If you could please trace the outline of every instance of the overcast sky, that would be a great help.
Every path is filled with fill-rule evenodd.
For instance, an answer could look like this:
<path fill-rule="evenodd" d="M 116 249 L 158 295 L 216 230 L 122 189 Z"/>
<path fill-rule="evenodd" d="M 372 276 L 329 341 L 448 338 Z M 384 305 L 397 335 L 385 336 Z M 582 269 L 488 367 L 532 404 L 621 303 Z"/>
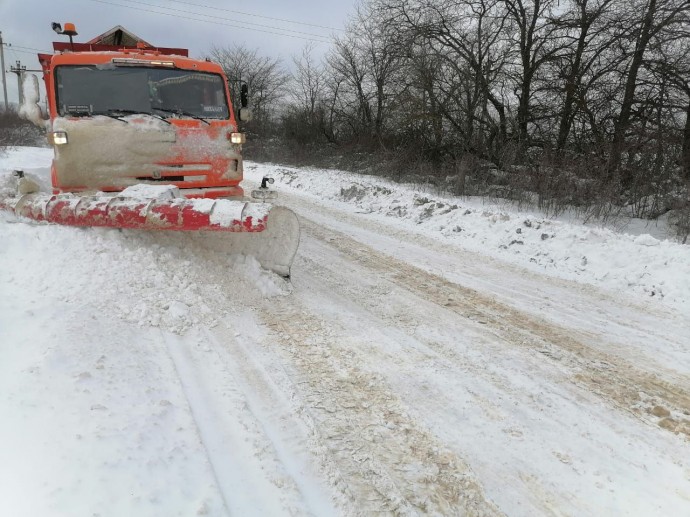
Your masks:
<path fill-rule="evenodd" d="M 189 48 L 191 57 L 203 56 L 213 45 L 226 46 L 238 43 L 250 48 L 258 48 L 262 54 L 283 59 L 286 65 L 311 39 L 320 55 L 327 50 L 333 35 L 341 34 L 348 18 L 354 11 L 357 0 L 196 0 L 36 0 L 0 0 L 0 29 L 5 46 L 5 70 L 9 69 L 19 59 L 29 70 L 39 68 L 35 49 L 52 52 L 52 42 L 68 39 L 51 31 L 51 22 L 74 22 L 78 33 L 74 42 L 87 41 L 117 25 L 121 25 L 143 39 L 156 46 Z M 8 95 L 10 102 L 17 102 L 17 83 L 15 74 L 7 74 Z"/>

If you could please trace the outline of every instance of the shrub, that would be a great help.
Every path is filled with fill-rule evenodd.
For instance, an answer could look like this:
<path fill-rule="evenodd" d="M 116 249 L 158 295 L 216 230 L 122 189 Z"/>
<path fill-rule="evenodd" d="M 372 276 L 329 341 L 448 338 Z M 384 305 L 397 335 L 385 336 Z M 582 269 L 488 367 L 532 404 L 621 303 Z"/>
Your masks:
<path fill-rule="evenodd" d="M 15 146 L 30 146 L 45 145 L 45 140 L 44 131 L 30 122 L 19 117 L 17 110 L 12 107 L 8 109 L 0 112 L 0 149 L 4 149 Z"/>

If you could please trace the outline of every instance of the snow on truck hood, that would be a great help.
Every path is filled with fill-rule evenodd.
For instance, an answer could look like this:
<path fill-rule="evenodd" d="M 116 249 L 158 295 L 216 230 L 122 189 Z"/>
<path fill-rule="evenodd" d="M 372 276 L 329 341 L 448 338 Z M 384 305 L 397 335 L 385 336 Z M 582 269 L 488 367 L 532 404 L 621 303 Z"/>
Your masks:
<path fill-rule="evenodd" d="M 58 117 L 53 122 L 53 131 L 65 131 L 68 136 L 68 145 L 55 146 L 55 164 L 60 180 L 60 184 L 65 188 L 99 187 L 104 185 L 121 186 L 131 185 L 137 182 L 132 176 L 149 174 L 161 168 L 159 163 L 183 156 L 185 163 L 206 163 L 211 158 L 239 159 L 238 155 L 218 130 L 215 139 L 201 121 L 198 128 L 186 128 L 182 138 L 175 126 L 155 117 L 144 115 L 129 115 L 118 119 L 103 116 L 85 118 L 72 118 Z"/>

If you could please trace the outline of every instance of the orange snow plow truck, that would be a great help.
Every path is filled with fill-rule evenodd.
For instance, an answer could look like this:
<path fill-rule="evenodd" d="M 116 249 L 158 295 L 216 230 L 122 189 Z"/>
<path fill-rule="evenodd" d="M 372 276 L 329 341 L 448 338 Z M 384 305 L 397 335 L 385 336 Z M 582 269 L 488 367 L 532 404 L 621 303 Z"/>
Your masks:
<path fill-rule="evenodd" d="M 208 60 L 190 59 L 186 49 L 159 48 L 142 41 L 127 45 L 96 40 L 86 43 L 74 43 L 71 37 L 77 34 L 73 24 L 53 24 L 54 31 L 69 36 L 70 42 L 53 42 L 55 54 L 39 54 L 47 94 L 48 120 L 38 105 L 38 80 L 33 74 L 24 78 L 21 115 L 46 128 L 55 155 L 51 167 L 52 192 L 41 192 L 25 178 L 17 178 L 17 195 L 0 197 L 0 208 L 37 220 L 75 226 L 98 226 L 137 230 L 166 230 L 194 232 L 191 241 L 222 251 L 252 255 L 265 267 L 287 277 L 299 243 L 299 224 L 293 211 L 267 203 L 276 193 L 268 188 L 271 178 L 264 178 L 260 187 L 252 192 L 253 201 L 246 200 L 240 184 L 243 180 L 242 147 L 246 137 L 238 129 L 237 120 L 249 120 L 246 85 L 241 85 L 241 103 L 236 120 L 226 76 L 219 65 Z"/>

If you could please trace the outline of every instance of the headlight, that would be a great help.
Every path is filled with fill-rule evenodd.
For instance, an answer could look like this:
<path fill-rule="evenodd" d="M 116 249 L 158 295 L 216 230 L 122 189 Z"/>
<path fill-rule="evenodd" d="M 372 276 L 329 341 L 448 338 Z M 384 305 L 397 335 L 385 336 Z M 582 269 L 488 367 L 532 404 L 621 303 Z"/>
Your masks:
<path fill-rule="evenodd" d="M 56 131 L 49 133 L 49 138 L 50 142 L 54 145 L 64 145 L 68 143 L 68 137 L 66 132 L 62 131 Z"/>
<path fill-rule="evenodd" d="M 231 143 L 236 144 L 243 144 L 246 142 L 246 138 L 244 133 L 230 133 L 230 135 L 229 135 Z"/>

